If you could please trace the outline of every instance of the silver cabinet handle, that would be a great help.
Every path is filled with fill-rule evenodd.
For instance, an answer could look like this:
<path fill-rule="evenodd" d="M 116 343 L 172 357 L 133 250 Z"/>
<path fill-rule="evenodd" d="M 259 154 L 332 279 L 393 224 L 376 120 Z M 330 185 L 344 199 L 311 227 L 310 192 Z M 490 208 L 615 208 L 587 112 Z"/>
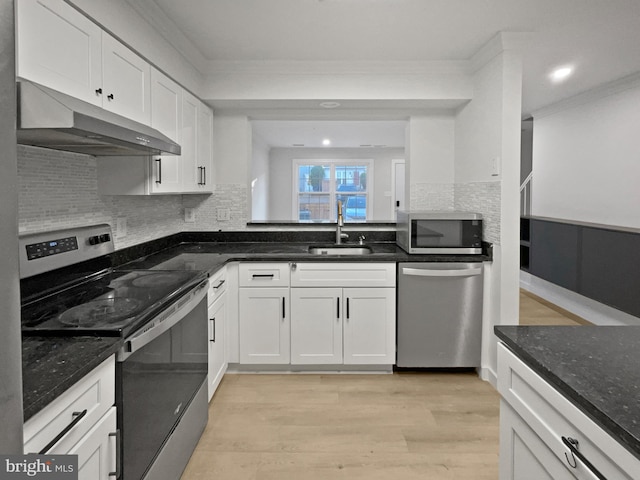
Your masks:
<path fill-rule="evenodd" d="M 217 290 L 218 289 L 224 284 L 226 280 L 223 279 L 222 281 L 221 279 L 217 285 L 212 287 L 212 288 Z"/>
<path fill-rule="evenodd" d="M 119 428 L 115 431 L 117 432 L 109 433 L 109 437 L 115 437 L 116 441 L 116 459 L 115 457 L 116 464 L 115 471 L 108 474 L 110 477 L 113 476 L 117 479 L 119 479 L 121 474 L 121 433 Z"/>
<path fill-rule="evenodd" d="M 412 276 L 437 277 L 461 277 L 476 276 L 482 274 L 482 268 L 477 268 L 454 270 L 432 270 L 413 268 L 402 268 L 402 274 Z"/>
<path fill-rule="evenodd" d="M 216 317 L 212 317 L 214 318 L 210 318 L 210 320 L 212 323 L 212 337 L 210 340 L 210 342 L 216 343 L 216 332 L 215 328 L 216 324 Z"/>
<path fill-rule="evenodd" d="M 157 184 L 161 184 L 162 182 L 161 176 L 162 172 L 161 163 L 162 158 L 159 158 L 154 161 L 158 163 L 157 164 L 158 168 L 157 169 L 158 173 L 157 178 L 155 182 Z"/>

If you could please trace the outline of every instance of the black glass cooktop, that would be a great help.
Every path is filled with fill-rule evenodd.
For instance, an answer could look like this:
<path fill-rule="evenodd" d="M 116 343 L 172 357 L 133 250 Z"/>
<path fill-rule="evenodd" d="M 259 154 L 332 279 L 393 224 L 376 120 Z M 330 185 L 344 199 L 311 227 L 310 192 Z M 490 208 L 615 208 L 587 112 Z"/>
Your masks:
<path fill-rule="evenodd" d="M 200 271 L 120 270 L 111 270 L 90 280 L 48 295 L 30 301 L 22 306 L 22 335 L 76 335 L 125 336 L 139 328 L 206 278 L 206 274 Z"/>

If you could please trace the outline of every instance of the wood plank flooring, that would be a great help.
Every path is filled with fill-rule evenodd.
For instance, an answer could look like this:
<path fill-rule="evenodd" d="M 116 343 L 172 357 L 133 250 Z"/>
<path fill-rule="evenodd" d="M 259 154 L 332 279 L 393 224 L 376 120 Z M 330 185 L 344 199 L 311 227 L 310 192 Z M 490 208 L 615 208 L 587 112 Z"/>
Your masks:
<path fill-rule="evenodd" d="M 210 405 L 208 425 L 183 475 L 181 480 L 374 480 L 378 479 L 411 480 L 498 480 L 499 396 L 490 384 L 479 379 L 474 372 L 429 372 L 425 373 L 397 373 L 385 375 L 333 375 L 329 374 L 271 375 L 226 374 Z M 579 324 L 556 310 L 524 293 L 521 297 L 521 324 Z"/>

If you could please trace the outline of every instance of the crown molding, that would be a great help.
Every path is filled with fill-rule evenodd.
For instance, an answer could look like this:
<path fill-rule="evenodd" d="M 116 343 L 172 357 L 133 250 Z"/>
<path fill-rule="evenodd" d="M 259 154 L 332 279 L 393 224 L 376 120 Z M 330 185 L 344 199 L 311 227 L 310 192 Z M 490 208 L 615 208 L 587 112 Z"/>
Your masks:
<path fill-rule="evenodd" d="M 470 71 L 475 72 L 491 61 L 494 58 L 503 52 L 507 51 L 518 52 L 523 52 L 526 47 L 531 41 L 535 34 L 528 32 L 499 32 L 480 48 L 470 59 Z"/>
<path fill-rule="evenodd" d="M 209 61 L 206 70 L 207 75 L 254 75 L 269 74 L 292 75 L 392 75 L 400 74 L 406 75 L 461 74 L 465 75 L 469 73 L 469 61 L 463 61 L 311 61 L 274 61 L 270 60 L 236 61 L 230 60 L 228 61 Z"/>
<path fill-rule="evenodd" d="M 555 114 L 565 110 L 573 108 L 613 95 L 635 88 L 640 88 L 640 72 L 636 72 L 616 80 L 602 84 L 589 90 L 533 111 L 532 114 L 534 120 Z"/>
<path fill-rule="evenodd" d="M 127 4 L 139 14 L 145 21 L 151 25 L 158 34 L 163 38 L 201 74 L 205 75 L 208 61 L 189 39 L 178 27 L 172 19 L 167 16 L 154 0 L 124 0 Z"/>

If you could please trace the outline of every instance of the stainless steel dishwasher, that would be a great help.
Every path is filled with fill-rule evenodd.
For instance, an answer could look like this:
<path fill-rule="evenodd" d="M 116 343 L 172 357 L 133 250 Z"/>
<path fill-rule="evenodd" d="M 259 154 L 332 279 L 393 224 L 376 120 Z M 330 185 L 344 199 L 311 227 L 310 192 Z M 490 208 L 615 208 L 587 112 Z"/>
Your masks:
<path fill-rule="evenodd" d="M 397 366 L 408 368 L 441 368 L 480 367 L 482 323 L 483 263 L 398 263 L 397 352 Z"/>

